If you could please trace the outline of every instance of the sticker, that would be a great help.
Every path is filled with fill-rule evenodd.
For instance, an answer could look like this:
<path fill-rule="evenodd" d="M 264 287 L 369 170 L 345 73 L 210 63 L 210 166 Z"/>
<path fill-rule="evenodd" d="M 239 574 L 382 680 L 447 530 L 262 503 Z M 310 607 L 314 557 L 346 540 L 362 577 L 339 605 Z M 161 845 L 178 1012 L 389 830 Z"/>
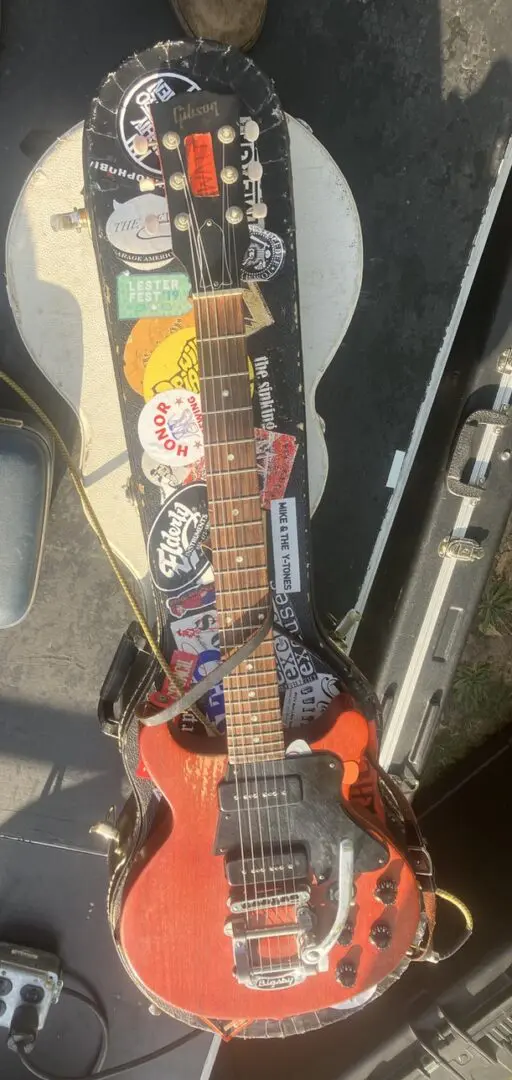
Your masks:
<path fill-rule="evenodd" d="M 137 196 L 124 203 L 113 201 L 113 210 L 106 223 L 106 237 L 118 257 L 128 265 L 140 269 L 146 266 L 150 269 L 162 267 L 169 263 L 173 257 L 171 230 L 167 202 L 164 197 L 153 193 L 145 193 Z"/>
<path fill-rule="evenodd" d="M 207 716 L 216 726 L 220 733 L 225 730 L 225 705 L 222 684 L 220 684 L 208 691 L 205 711 Z M 200 652 L 194 673 L 194 681 L 199 682 L 218 666 L 220 662 L 220 650 L 213 648 Z"/>
<path fill-rule="evenodd" d="M 177 621 L 172 624 L 172 633 L 178 646 L 183 650 L 189 652 L 194 652 L 197 656 L 212 649 L 219 650 L 220 644 L 218 630 L 217 612 L 213 610 L 202 613 L 189 615 Z"/>
<path fill-rule="evenodd" d="M 300 686 L 307 682 L 313 681 L 318 675 L 310 653 L 305 647 L 291 642 L 288 637 L 275 633 L 274 638 L 274 649 L 277 667 L 278 679 L 281 690 Z"/>
<path fill-rule="evenodd" d="M 148 695 L 147 701 L 157 709 L 162 709 L 176 701 L 181 692 L 186 692 L 191 686 L 197 661 L 196 653 L 187 653 L 183 651 L 176 650 L 171 657 L 169 665 L 172 672 L 180 683 L 183 689 L 178 692 L 170 683 L 168 677 L 164 679 L 161 689 L 153 692 Z"/>
<path fill-rule="evenodd" d="M 243 261 L 241 278 L 246 281 L 269 281 L 277 275 L 283 266 L 285 255 L 285 248 L 282 239 L 276 234 L 250 222 L 249 226 L 250 242 Z"/>
<path fill-rule="evenodd" d="M 89 169 L 91 172 L 96 171 L 106 174 L 110 177 L 125 178 L 138 184 L 144 178 L 144 174 L 132 171 L 112 165 L 111 163 L 102 161 L 96 159 L 89 162 Z"/>
<path fill-rule="evenodd" d="M 193 479 L 190 475 L 190 470 L 187 466 L 179 467 L 172 469 L 170 466 L 157 462 L 144 452 L 141 462 L 142 471 L 146 479 L 155 486 L 159 488 L 163 503 L 178 487 Z"/>
<path fill-rule="evenodd" d="M 300 576 L 296 508 L 296 498 L 286 498 L 273 501 L 270 507 L 276 592 L 289 594 L 300 592 Z"/>
<path fill-rule="evenodd" d="M 189 296 L 190 286 L 188 276 L 180 273 L 151 275 L 141 274 L 131 274 L 127 271 L 117 276 L 117 296 L 118 316 L 119 320 L 151 319 L 162 316 L 162 321 L 170 316 L 182 316 L 190 310 L 191 304 Z"/>
<path fill-rule="evenodd" d="M 124 94 L 118 110 L 118 134 L 125 151 L 136 164 L 150 174 L 159 175 L 161 171 L 157 150 L 151 146 L 146 154 L 142 156 L 135 153 L 133 145 L 137 134 L 154 140 L 154 130 L 151 112 L 151 104 L 168 101 L 176 94 L 200 89 L 200 87 L 187 76 L 169 71 L 147 73 L 136 81 Z"/>
<path fill-rule="evenodd" d="M 164 393 L 160 393 L 147 402 L 139 416 L 138 425 L 138 436 L 144 449 L 154 461 L 164 464 L 181 466 L 199 461 L 204 455 L 202 432 L 203 421 L 199 396 L 188 391 L 167 389 Z"/>
<path fill-rule="evenodd" d="M 271 386 L 268 376 L 268 370 L 269 360 L 268 356 L 264 355 L 254 359 L 253 363 L 256 376 L 257 376 L 257 390 L 260 408 L 262 426 L 268 430 L 274 430 L 276 426 L 275 419 L 275 405 Z"/>
<path fill-rule="evenodd" d="M 263 508 L 268 510 L 272 501 L 281 498 L 285 495 L 298 446 L 297 441 L 292 435 L 269 432 L 263 429 L 255 429 L 256 441 L 256 451 L 261 487 L 261 503 Z"/>
<path fill-rule="evenodd" d="M 274 319 L 259 287 L 256 282 L 248 282 L 243 290 L 243 298 L 248 313 L 245 322 L 246 335 L 248 336 L 274 324 Z"/>
<path fill-rule="evenodd" d="M 170 496 L 160 511 L 151 529 L 148 541 L 148 558 L 152 580 L 157 589 L 178 598 L 198 582 L 205 583 L 212 580 L 211 564 L 201 545 L 208 532 L 208 520 L 206 484 L 198 482 L 179 489 Z"/>
<path fill-rule="evenodd" d="M 186 171 L 189 181 L 191 192 L 194 197 L 219 197 L 219 191 L 213 143 L 211 132 L 205 131 L 187 135 L 184 140 L 187 167 Z M 200 108 L 202 112 L 209 111 L 213 106 L 217 107 L 217 101 Z M 184 107 L 180 106 L 174 109 L 174 115 L 179 110 L 184 113 Z M 188 117 L 182 117 L 180 122 L 182 128 L 183 120 Z M 193 110 L 194 114 L 200 110 Z"/>
<path fill-rule="evenodd" d="M 170 613 L 176 618 L 181 618 L 191 611 L 209 607 L 215 603 L 215 591 L 213 587 L 205 585 L 188 594 L 183 596 L 178 600 L 166 599 L 166 605 Z"/>
<path fill-rule="evenodd" d="M 136 322 L 129 334 L 124 351 L 124 375 L 132 389 L 143 397 L 143 385 L 145 368 L 150 358 L 158 345 L 173 333 L 186 328 L 194 327 L 194 313 L 192 309 L 184 314 L 167 318 L 143 318 Z M 156 275 L 146 276 L 140 275 L 140 280 L 145 283 L 153 282 L 167 275 Z M 139 276 L 131 275 L 132 280 Z"/>
<path fill-rule="evenodd" d="M 313 680 L 300 686 L 288 689 L 285 692 L 282 710 L 282 718 L 284 726 L 296 726 L 316 720 L 325 710 L 333 698 L 339 694 L 339 688 L 333 676 L 327 673 L 321 673 Z"/>
<path fill-rule="evenodd" d="M 193 325 L 171 333 L 156 347 L 145 367 L 143 382 L 143 391 L 146 402 L 150 400 L 154 395 L 170 389 L 184 389 L 199 394 L 200 387 L 197 345 Z M 252 394 L 254 389 L 254 373 L 252 361 L 248 358 L 248 366 Z"/>
<path fill-rule="evenodd" d="M 273 602 L 275 621 L 287 631 L 291 635 L 300 635 L 300 624 L 291 600 L 285 593 L 274 593 L 273 598 Z"/>

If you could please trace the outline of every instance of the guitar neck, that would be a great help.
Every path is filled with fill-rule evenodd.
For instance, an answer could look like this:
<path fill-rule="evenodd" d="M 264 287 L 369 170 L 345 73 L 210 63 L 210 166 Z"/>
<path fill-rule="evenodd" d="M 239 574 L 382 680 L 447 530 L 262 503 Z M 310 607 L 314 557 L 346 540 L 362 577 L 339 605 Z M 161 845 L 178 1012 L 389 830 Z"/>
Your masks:
<path fill-rule="evenodd" d="M 260 627 L 266 617 L 270 600 L 267 566 L 266 531 L 261 504 L 241 289 L 215 294 L 205 294 L 194 297 L 205 450 L 205 458 L 221 655 L 225 659 Z M 284 743 L 272 631 L 259 646 L 224 682 L 228 755 L 232 763 L 270 760 L 284 756 Z"/>

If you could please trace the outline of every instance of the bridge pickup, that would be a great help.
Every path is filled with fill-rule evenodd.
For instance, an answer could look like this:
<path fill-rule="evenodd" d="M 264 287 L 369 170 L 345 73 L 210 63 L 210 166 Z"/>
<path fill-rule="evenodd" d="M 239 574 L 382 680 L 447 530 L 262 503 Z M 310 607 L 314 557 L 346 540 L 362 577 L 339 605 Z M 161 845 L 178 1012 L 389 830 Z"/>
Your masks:
<path fill-rule="evenodd" d="M 262 856 L 258 854 L 254 858 L 248 852 L 244 852 L 244 857 L 236 856 L 227 858 L 225 863 L 227 880 L 231 887 L 244 886 L 254 888 L 266 886 L 275 890 L 281 888 L 287 881 L 307 880 L 309 872 L 308 858 L 304 850 L 297 849 L 290 852 L 289 850 L 282 855 L 280 851 L 270 852 Z"/>
<path fill-rule="evenodd" d="M 265 811 L 277 806 L 288 806 L 302 802 L 303 792 L 301 778 L 298 774 L 282 775 L 276 775 L 276 769 L 269 769 L 269 775 L 256 777 L 222 781 L 218 787 L 218 796 L 220 810 L 225 813 L 232 813 L 241 809 Z"/>

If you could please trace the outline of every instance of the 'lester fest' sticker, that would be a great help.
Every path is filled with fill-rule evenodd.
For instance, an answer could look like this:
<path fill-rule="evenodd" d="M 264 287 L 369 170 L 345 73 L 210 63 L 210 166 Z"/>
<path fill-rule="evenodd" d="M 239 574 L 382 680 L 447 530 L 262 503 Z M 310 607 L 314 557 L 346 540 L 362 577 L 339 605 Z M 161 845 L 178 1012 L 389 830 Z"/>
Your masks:
<path fill-rule="evenodd" d="M 106 236 L 119 259 L 127 265 L 139 270 L 160 268 L 166 266 L 173 258 L 172 239 L 167 202 L 164 197 L 153 193 L 146 193 L 129 200 L 125 203 L 113 202 L 113 210 L 106 223 Z"/>
<path fill-rule="evenodd" d="M 180 466 L 191 464 L 203 457 L 202 416 L 199 396 L 189 391 L 181 390 L 168 390 L 158 394 L 146 403 L 139 417 L 138 428 L 139 438 L 143 448 L 154 461 L 164 464 Z"/>

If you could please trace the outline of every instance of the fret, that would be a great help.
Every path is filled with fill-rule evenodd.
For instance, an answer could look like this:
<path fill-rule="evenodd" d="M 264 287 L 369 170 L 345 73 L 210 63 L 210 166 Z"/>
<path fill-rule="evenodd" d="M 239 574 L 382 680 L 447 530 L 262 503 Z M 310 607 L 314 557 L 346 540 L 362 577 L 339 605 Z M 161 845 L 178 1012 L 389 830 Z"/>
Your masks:
<path fill-rule="evenodd" d="M 220 379 L 230 380 L 235 377 L 242 377 L 249 378 L 249 373 L 246 365 L 245 370 L 239 371 L 230 371 L 228 372 L 211 374 L 211 373 L 206 374 L 206 373 L 201 376 L 201 381 L 206 381 Z"/>
<path fill-rule="evenodd" d="M 245 339 L 246 335 L 242 331 L 242 333 L 216 335 L 211 337 L 200 336 L 196 335 L 196 341 L 202 344 L 204 342 L 213 342 L 222 340 L 241 339 Z"/>
<path fill-rule="evenodd" d="M 234 464 L 231 469 L 230 468 L 226 474 L 226 470 L 209 470 L 209 477 L 219 477 L 226 478 L 230 481 L 238 474 L 249 473 L 254 474 L 255 470 L 254 466 L 235 467 Z"/>
<path fill-rule="evenodd" d="M 230 414 L 234 412 L 236 413 L 248 411 L 252 412 L 253 410 L 252 405 L 235 408 L 231 407 L 229 409 L 219 410 L 208 410 L 208 414 L 205 414 L 205 416 L 210 415 L 220 415 L 225 416 Z"/>
<path fill-rule="evenodd" d="M 253 493 L 238 495 L 236 497 L 236 501 L 242 500 L 253 499 L 257 499 L 261 506 L 261 499 L 259 491 L 258 494 Z M 234 501 L 233 496 L 218 496 L 210 500 L 216 503 L 221 502 L 226 502 L 233 503 Z"/>

